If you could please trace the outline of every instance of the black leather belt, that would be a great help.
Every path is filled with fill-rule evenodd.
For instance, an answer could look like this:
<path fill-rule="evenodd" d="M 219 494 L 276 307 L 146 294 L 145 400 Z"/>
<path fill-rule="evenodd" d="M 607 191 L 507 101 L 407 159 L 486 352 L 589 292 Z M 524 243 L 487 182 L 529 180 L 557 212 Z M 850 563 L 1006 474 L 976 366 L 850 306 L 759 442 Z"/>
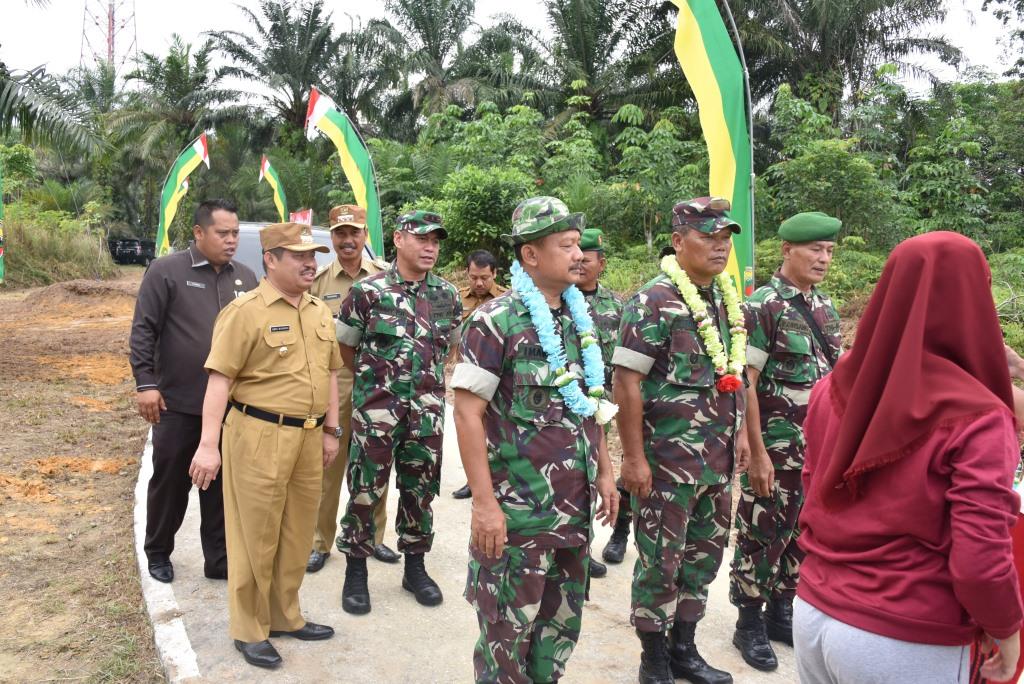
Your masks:
<path fill-rule="evenodd" d="M 317 417 L 310 416 L 305 418 L 292 417 L 265 411 L 249 405 L 240 404 L 239 402 L 230 401 L 231 406 L 246 415 L 262 420 L 280 425 L 292 427 L 300 427 L 306 429 L 312 429 L 319 428 L 324 423 L 325 415 Z"/>

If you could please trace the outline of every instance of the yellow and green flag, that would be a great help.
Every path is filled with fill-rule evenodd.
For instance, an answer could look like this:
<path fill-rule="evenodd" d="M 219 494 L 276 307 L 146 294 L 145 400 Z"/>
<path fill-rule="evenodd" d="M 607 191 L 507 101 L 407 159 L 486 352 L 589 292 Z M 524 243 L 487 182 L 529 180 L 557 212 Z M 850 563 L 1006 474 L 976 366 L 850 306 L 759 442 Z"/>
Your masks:
<path fill-rule="evenodd" d="M 161 202 L 159 214 L 159 224 L 156 239 L 156 256 L 164 256 L 170 248 L 168 232 L 180 201 L 189 189 L 188 177 L 200 164 L 205 163 L 208 169 L 210 165 L 206 134 L 204 133 L 181 152 L 169 171 L 161 192 Z"/>
<path fill-rule="evenodd" d="M 312 87 L 307 111 L 306 128 L 307 139 L 313 140 L 318 131 L 330 138 L 338 150 L 343 171 L 353 190 L 357 204 L 366 210 L 366 218 L 371 247 L 376 255 L 383 255 L 383 236 L 379 197 L 372 160 L 367 149 L 354 125 L 332 100 L 317 89 Z"/>
<path fill-rule="evenodd" d="M 282 184 L 278 175 L 266 155 L 262 156 L 259 178 L 259 181 L 266 181 L 271 188 L 274 194 L 274 202 L 279 214 L 280 222 L 287 222 L 288 213 L 286 195 Z"/>
<path fill-rule="evenodd" d="M 748 126 L 746 85 L 743 67 L 715 0 L 673 0 L 679 9 L 677 30 L 674 45 L 676 54 L 688 82 L 696 98 L 701 126 L 707 145 L 710 165 L 709 195 L 727 198 L 732 204 L 731 217 L 742 225 L 742 232 L 734 237 L 728 270 L 742 287 L 742 296 L 753 294 L 754 281 L 753 190 L 751 160 L 752 152 Z"/>

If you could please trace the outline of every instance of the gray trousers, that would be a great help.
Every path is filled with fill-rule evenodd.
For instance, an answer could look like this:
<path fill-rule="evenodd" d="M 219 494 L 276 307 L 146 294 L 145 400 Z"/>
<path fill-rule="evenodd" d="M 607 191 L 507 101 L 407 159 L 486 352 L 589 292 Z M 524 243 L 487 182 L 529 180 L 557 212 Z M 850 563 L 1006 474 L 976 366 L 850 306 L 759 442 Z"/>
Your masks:
<path fill-rule="evenodd" d="M 797 597 L 794 603 L 793 636 L 800 684 L 950 684 L 968 681 L 970 646 L 944 646 L 907 642 L 875 634 L 846 624 L 831 617 Z"/>

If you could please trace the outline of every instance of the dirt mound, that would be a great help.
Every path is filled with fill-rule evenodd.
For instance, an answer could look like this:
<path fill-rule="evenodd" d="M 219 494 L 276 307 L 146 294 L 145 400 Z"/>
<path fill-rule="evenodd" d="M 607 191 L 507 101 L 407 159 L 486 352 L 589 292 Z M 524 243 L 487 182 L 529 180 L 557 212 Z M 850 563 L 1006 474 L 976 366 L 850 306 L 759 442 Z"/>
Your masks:
<path fill-rule="evenodd" d="M 131 377 L 130 367 L 126 355 L 99 353 L 91 355 L 45 356 L 36 357 L 36 361 L 42 367 L 57 373 L 84 379 L 92 383 L 100 385 L 116 385 L 127 380 Z"/>
<path fill-rule="evenodd" d="M 61 456 L 54 456 L 36 460 L 34 464 L 38 472 L 44 477 L 51 477 L 61 472 L 66 471 L 77 473 L 90 474 L 99 473 L 114 474 L 134 464 L 132 459 L 120 459 L 106 458 L 94 459 L 81 457 Z"/>
<path fill-rule="evenodd" d="M 25 480 L 0 474 L 0 491 L 8 497 L 22 499 L 37 502 L 53 502 L 56 498 L 50 492 L 49 488 L 41 480 Z"/>
<path fill-rule="evenodd" d="M 133 299 L 137 296 L 138 283 L 124 280 L 112 281 L 72 280 L 54 284 L 29 293 L 24 300 L 26 304 L 37 306 L 51 306 L 70 303 L 79 303 L 83 300 L 100 300 L 107 301 L 123 298 Z"/>

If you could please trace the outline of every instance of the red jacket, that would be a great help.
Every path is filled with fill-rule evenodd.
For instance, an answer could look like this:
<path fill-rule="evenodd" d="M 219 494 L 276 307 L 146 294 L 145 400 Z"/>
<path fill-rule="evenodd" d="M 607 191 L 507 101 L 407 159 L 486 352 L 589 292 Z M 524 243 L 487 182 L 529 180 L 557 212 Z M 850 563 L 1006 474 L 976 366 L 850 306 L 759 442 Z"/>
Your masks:
<path fill-rule="evenodd" d="M 934 431 L 914 452 L 863 477 L 862 496 L 851 505 L 835 511 L 826 511 L 814 489 L 816 468 L 824 466 L 839 425 L 829 390 L 829 377 L 814 387 L 804 427 L 807 443 L 803 480 L 807 498 L 800 517 L 801 535 L 798 542 L 807 555 L 801 567 L 798 596 L 835 619 L 870 632 L 904 641 L 944 645 L 969 645 L 980 628 L 996 638 L 1005 638 L 1020 629 L 1023 617 L 1018 577 L 1013 565 L 1010 536 L 1021 502 L 1011 485 L 1019 454 L 1011 412 L 993 412 L 972 421 Z"/>

